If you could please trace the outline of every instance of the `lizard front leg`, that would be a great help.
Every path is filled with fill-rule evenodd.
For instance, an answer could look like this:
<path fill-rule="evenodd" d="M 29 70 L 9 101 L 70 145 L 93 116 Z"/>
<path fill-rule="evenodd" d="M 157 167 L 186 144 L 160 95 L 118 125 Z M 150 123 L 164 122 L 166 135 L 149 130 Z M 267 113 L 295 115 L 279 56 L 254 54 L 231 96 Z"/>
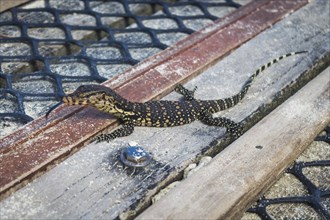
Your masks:
<path fill-rule="evenodd" d="M 199 120 L 208 125 L 226 127 L 227 130 L 231 135 L 235 137 L 240 137 L 238 136 L 242 135 L 242 130 L 243 128 L 241 124 L 239 123 L 237 123 L 227 118 L 223 117 L 216 117 L 214 118 L 211 113 L 207 112 L 203 112 L 199 117 Z"/>
<path fill-rule="evenodd" d="M 127 123 L 129 122 L 125 123 L 124 123 L 122 128 L 120 128 L 108 134 L 101 134 L 96 137 L 93 141 L 100 142 L 106 141 L 109 142 L 109 141 L 114 139 L 118 137 L 120 137 L 127 136 L 133 133 L 134 129 L 134 125 L 131 123 Z"/>
<path fill-rule="evenodd" d="M 185 100 L 190 101 L 195 100 L 194 95 L 195 91 L 197 90 L 197 86 L 192 90 L 190 90 L 184 87 L 184 86 L 180 84 L 176 86 L 175 91 L 180 94 L 184 96 Z"/>

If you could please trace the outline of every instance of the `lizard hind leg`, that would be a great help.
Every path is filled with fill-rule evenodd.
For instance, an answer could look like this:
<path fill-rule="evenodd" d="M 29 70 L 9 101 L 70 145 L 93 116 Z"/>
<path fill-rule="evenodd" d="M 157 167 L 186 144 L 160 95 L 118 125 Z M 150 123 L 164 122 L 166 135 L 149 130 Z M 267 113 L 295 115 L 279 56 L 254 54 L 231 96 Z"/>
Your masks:
<path fill-rule="evenodd" d="M 178 84 L 174 90 L 179 94 L 183 95 L 185 100 L 190 101 L 195 100 L 194 95 L 195 91 L 197 90 L 197 86 L 192 90 L 190 90 L 184 87 L 183 85 L 179 84 L 179 86 Z"/>
<path fill-rule="evenodd" d="M 202 114 L 201 115 L 199 119 L 199 120 L 208 125 L 215 126 L 225 127 L 229 133 L 231 135 L 236 138 L 242 135 L 242 133 L 243 127 L 241 123 L 237 123 L 227 118 L 223 117 L 213 117 L 211 113 L 207 112 L 206 112 Z"/>

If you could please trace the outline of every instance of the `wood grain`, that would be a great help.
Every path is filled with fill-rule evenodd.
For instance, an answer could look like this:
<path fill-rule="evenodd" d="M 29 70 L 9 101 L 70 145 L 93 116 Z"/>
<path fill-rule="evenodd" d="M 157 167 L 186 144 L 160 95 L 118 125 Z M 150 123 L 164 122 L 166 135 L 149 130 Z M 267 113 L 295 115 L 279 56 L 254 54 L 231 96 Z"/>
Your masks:
<path fill-rule="evenodd" d="M 118 77 L 104 84 L 110 85 L 120 94 L 132 101 L 144 102 L 166 94 L 178 83 L 195 76 L 232 50 L 278 21 L 288 13 L 301 7 L 308 2 L 304 0 L 292 2 L 288 1 L 277 3 L 267 0 L 252 2 L 252 6 L 248 5 L 236 14 L 234 13 L 212 25 L 203 29 L 184 41 L 178 43 L 178 49 L 172 48 L 150 58 Z M 118 123 L 114 120 L 100 116 L 93 110 L 81 108 L 71 108 L 75 110 L 59 108 L 56 115 L 48 119 L 40 118 L 31 123 L 14 133 L 0 140 L 0 153 L 3 155 L 0 168 L 0 174 L 4 177 L 0 179 L 0 192 L 2 197 L 11 188 L 20 187 L 25 181 L 41 171 L 57 159 L 64 158 L 76 149 L 86 145 L 91 138 L 101 131 L 113 129 Z M 249 26 L 253 24 L 253 29 Z M 200 34 L 205 38 L 200 38 Z"/>
<path fill-rule="evenodd" d="M 289 99 L 271 113 L 217 156 L 205 167 L 195 173 L 189 178 L 181 183 L 166 196 L 143 213 L 136 219 L 235 219 L 239 218 L 256 197 L 268 187 L 270 183 L 276 180 L 279 176 L 312 141 L 317 134 L 330 122 L 330 67 L 309 83 L 295 95 Z"/>
<path fill-rule="evenodd" d="M 120 217 L 133 218 L 150 204 L 151 197 L 170 182 L 180 177 L 183 170 L 193 161 L 197 161 L 199 156 L 212 149 L 216 153 L 222 149 L 218 144 L 222 139 L 226 129 L 204 125 L 198 121 L 184 126 L 168 128 L 149 128 L 137 127 L 132 135 L 114 140 L 109 143 L 88 144 L 52 169 L 0 202 L 2 216 L 7 219 L 55 219 L 115 219 Z M 329 49 L 327 45 L 329 24 L 324 18 L 315 16 L 328 14 L 327 6 L 314 2 L 299 10 L 234 50 L 231 54 L 185 84 L 188 89 L 197 86 L 196 98 L 205 99 L 223 98 L 231 95 L 238 91 L 255 69 L 267 62 L 272 58 L 293 50 L 309 50 L 308 54 L 291 57 L 267 70 L 255 80 L 244 100 L 232 109 L 222 112 L 218 116 L 224 116 L 236 121 L 251 118 L 248 124 L 253 124 L 270 111 L 270 109 L 282 102 L 281 98 L 289 96 L 308 80 L 320 72 L 318 67 L 329 66 Z M 54 158 L 59 154 L 70 153 L 76 143 L 73 139 L 81 138 L 82 142 L 89 137 L 83 133 L 86 128 L 94 126 L 98 123 L 109 123 L 107 116 L 95 115 L 95 111 L 88 109 L 78 112 L 72 106 L 56 111 L 61 114 L 52 116 L 60 118 L 64 116 L 65 120 L 57 127 L 51 122 L 49 127 L 29 140 L 32 145 L 27 147 L 24 151 L 17 145 L 19 151 L 25 153 L 21 156 L 50 156 Z M 131 141 L 136 141 L 147 150 L 152 153 L 155 159 L 151 165 L 133 174 L 132 170 L 124 169 L 116 156 L 117 152 Z M 56 134 L 63 138 L 63 142 L 57 142 L 67 148 L 47 148 L 44 141 L 37 141 Z M 165 55 L 161 54 L 148 61 L 148 65 L 139 66 L 134 70 L 139 71 L 156 69 L 160 72 L 161 68 L 157 68 L 156 62 L 162 63 L 160 57 Z M 139 79 L 141 90 L 145 93 L 148 81 L 153 80 L 148 73 L 146 80 Z M 206 42 L 202 39 L 196 46 L 192 54 L 198 55 L 198 51 L 206 52 L 200 48 Z M 174 92 L 164 98 L 164 100 L 177 100 L 181 97 Z M 241 23 L 241 27 L 236 26 L 239 32 L 243 26 L 249 28 L 248 23 Z M 71 141 L 67 137 L 67 132 L 73 133 Z M 200 57 L 192 57 L 193 61 L 199 62 Z M 152 94 L 160 93 L 156 89 L 155 84 L 151 83 L 156 91 Z M 48 139 L 51 144 L 59 139 Z M 60 129 L 66 124 L 69 130 Z M 15 150 L 10 152 L 15 160 Z M 215 47 L 222 42 L 214 41 Z M 23 141 L 21 146 L 28 146 Z M 188 45 L 184 50 L 190 50 Z M 11 177 L 9 172 L 5 177 Z M 252 34 L 245 31 L 243 34 Z M 178 67 L 176 72 L 181 73 Z M 185 41 L 186 45 L 192 43 Z M 273 13 L 274 9 L 267 12 Z M 252 160 L 258 160 L 252 156 Z M 37 160 L 35 167 L 39 165 Z"/>

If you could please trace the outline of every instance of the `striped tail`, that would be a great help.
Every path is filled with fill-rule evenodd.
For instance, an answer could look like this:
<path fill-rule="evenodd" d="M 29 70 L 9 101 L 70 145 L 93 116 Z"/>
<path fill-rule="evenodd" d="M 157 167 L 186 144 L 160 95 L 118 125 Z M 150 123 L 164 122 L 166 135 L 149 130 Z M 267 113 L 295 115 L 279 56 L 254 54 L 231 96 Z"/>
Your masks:
<path fill-rule="evenodd" d="M 229 98 L 221 99 L 222 100 L 217 100 L 217 105 L 219 109 L 218 111 L 220 111 L 231 107 L 235 105 L 244 98 L 254 79 L 256 77 L 262 72 L 274 64 L 287 57 L 294 55 L 303 53 L 307 53 L 307 51 L 302 51 L 298 52 L 292 52 L 281 56 L 271 61 L 264 65 L 263 65 L 255 71 L 253 75 L 251 75 L 249 79 L 246 82 L 239 93 Z"/>

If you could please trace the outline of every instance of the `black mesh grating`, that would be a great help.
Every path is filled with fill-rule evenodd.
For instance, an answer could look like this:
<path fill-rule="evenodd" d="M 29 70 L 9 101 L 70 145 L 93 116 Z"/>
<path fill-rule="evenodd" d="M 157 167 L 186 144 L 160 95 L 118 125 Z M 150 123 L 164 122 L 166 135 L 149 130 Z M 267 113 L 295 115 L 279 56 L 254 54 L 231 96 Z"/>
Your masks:
<path fill-rule="evenodd" d="M 45 113 L 49 107 L 59 100 L 67 90 L 73 90 L 83 83 L 100 83 L 120 73 L 144 59 L 160 51 L 218 18 L 225 15 L 241 6 L 238 2 L 246 4 L 249 0 L 223 1 L 207 0 L 175 1 L 141 0 L 114 0 L 110 1 L 78 0 L 39 0 L 22 7 L 13 8 L 0 14 L 0 128 L 10 127 L 11 130 Z"/>
<path fill-rule="evenodd" d="M 315 161 L 303 162 L 295 162 L 291 167 L 287 169 L 286 173 L 292 174 L 303 185 L 307 192 L 303 195 L 296 196 L 280 197 L 276 198 L 268 199 L 264 197 L 260 198 L 254 206 L 247 210 L 247 212 L 251 213 L 255 213 L 264 220 L 273 219 L 273 215 L 269 213 L 269 211 L 267 208 L 273 205 L 294 204 L 303 204 L 309 206 L 313 210 L 323 219 L 330 219 L 330 187 L 329 182 L 330 172 L 330 160 L 313 160 Z M 324 141 L 329 147 L 330 141 L 330 125 L 325 130 L 326 135 L 321 135 L 315 138 L 316 141 Z M 313 177 L 309 177 L 308 173 L 312 173 L 314 177 L 316 172 L 320 172 L 321 178 L 319 179 Z M 316 171 L 312 168 L 317 168 L 320 170 Z M 304 216 L 306 217 L 306 219 L 311 217 Z M 275 215 L 278 217 L 281 215 Z M 310 172 L 307 171 L 310 169 Z"/>

